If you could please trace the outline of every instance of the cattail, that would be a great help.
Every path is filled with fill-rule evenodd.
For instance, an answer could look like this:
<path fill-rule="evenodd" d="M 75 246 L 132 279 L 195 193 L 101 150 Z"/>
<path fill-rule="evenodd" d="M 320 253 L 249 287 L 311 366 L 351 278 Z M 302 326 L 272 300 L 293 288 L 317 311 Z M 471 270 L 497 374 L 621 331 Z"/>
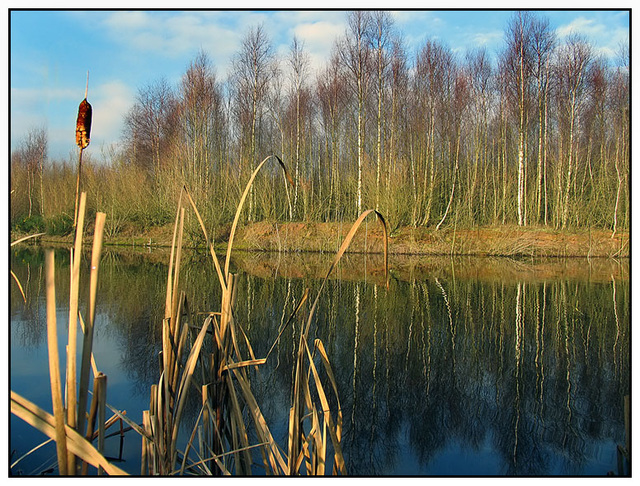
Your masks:
<path fill-rule="evenodd" d="M 85 97 L 79 106 L 76 127 L 76 143 L 81 149 L 85 149 L 90 144 L 90 134 L 92 118 L 92 106 L 87 102 L 89 72 L 87 75 L 87 83 L 85 93 Z"/>
<path fill-rule="evenodd" d="M 85 98 L 79 105 L 76 127 L 76 143 L 81 149 L 85 149 L 90 144 L 90 135 L 92 116 L 92 107 Z"/>
<path fill-rule="evenodd" d="M 76 227 L 78 216 L 78 201 L 80 190 L 80 184 L 82 161 L 82 156 L 84 149 L 90 144 L 90 135 L 92 116 L 92 108 L 87 100 L 88 92 L 89 72 L 87 72 L 87 78 L 85 92 L 85 97 L 79 106 L 76 127 L 76 143 L 80 149 L 79 154 L 76 187 L 76 191 L 74 215 L 74 228 Z"/>

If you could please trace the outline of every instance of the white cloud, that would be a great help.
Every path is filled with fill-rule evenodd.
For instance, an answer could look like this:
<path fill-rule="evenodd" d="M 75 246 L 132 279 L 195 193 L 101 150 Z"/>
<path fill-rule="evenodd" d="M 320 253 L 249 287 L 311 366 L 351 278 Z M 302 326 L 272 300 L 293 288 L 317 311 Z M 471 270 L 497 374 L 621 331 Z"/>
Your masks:
<path fill-rule="evenodd" d="M 479 47 L 490 45 L 500 41 L 503 37 L 503 31 L 492 31 L 490 32 L 481 32 L 473 35 L 473 44 Z"/>
<path fill-rule="evenodd" d="M 575 33 L 591 37 L 599 36 L 605 33 L 606 29 L 605 25 L 598 23 L 594 20 L 583 17 L 578 17 L 568 24 L 560 26 L 555 30 L 559 38 L 563 38 Z"/>
<path fill-rule="evenodd" d="M 309 53 L 311 73 L 314 73 L 327 63 L 330 57 L 331 50 L 337 38 L 344 34 L 345 28 L 345 23 L 334 23 L 327 21 L 319 21 L 315 22 L 299 24 L 294 27 L 293 32 L 304 44 L 305 50 Z"/>
<path fill-rule="evenodd" d="M 117 42 L 136 52 L 160 54 L 176 58 L 182 56 L 209 44 L 214 44 L 219 55 L 228 55 L 235 47 L 239 38 L 239 34 L 235 29 L 225 26 L 222 22 L 224 12 L 201 12 L 196 14 L 191 12 L 156 13 L 153 17 L 147 12 L 127 12 L 111 12 L 103 23 L 109 35 Z"/>
<path fill-rule="evenodd" d="M 299 38 L 304 39 L 307 44 L 324 48 L 331 46 L 336 38 L 344 33 L 345 26 L 344 23 L 333 23 L 326 21 L 316 21 L 318 22 L 303 23 L 299 24 L 294 27 L 294 32 Z"/>
<path fill-rule="evenodd" d="M 93 95 L 90 100 L 93 109 L 92 130 L 92 142 L 102 143 L 103 141 L 112 142 L 120 138 L 123 125 L 123 118 L 133 104 L 135 96 L 130 87 L 117 80 L 115 80 L 92 87 L 92 91 Z"/>

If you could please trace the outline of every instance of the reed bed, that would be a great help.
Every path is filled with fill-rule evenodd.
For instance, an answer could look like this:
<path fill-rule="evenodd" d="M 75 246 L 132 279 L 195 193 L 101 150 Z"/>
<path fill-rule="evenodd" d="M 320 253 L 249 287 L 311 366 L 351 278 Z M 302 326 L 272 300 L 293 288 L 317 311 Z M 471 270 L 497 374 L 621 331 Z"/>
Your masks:
<path fill-rule="evenodd" d="M 109 462 L 102 453 L 106 426 L 106 376 L 98 371 L 92 350 L 98 274 L 105 217 L 104 213 L 97 213 L 96 218 L 91 263 L 88 314 L 89 318 L 86 325 L 78 308 L 78 298 L 80 286 L 80 262 L 86 200 L 86 193 L 81 193 L 78 209 L 78 221 L 74 247 L 70 250 L 71 258 L 69 332 L 64 380 L 65 390 L 63 395 L 60 362 L 58 354 L 55 284 L 55 258 L 52 250 L 45 250 L 46 301 L 47 311 L 47 336 L 49 360 L 50 384 L 52 398 L 53 416 L 17 393 L 11 392 L 11 412 L 45 434 L 56 442 L 58 470 L 61 475 L 88 474 L 88 464 L 107 474 L 127 474 Z M 81 325 L 84 337 L 80 370 L 80 389 L 76 396 L 76 386 L 78 382 L 76 362 L 77 330 L 78 320 Z M 91 403 L 89 432 L 85 434 L 89 388 L 88 383 L 91 372 L 99 385 L 94 385 Z M 92 445 L 96 415 L 98 444 L 97 448 Z"/>
<path fill-rule="evenodd" d="M 250 370 L 266 363 L 270 353 L 264 358 L 256 358 L 248 338 L 241 324 L 234 317 L 235 298 L 235 277 L 229 270 L 234 239 L 243 206 L 256 176 L 267 161 L 273 157 L 283 170 L 287 181 L 293 183 L 282 160 L 275 155 L 264 159 L 253 172 L 243 192 L 231 227 L 224 264 L 220 262 L 194 200 L 185 187 L 181 193 L 176 214 L 167 282 L 160 381 L 152 388 L 149 411 L 143 416 L 146 438 L 143 444 L 142 474 L 223 474 L 250 475 L 257 466 L 268 475 L 325 474 L 328 460 L 333 464 L 332 474 L 346 474 L 346 467 L 341 448 L 342 416 L 336 383 L 327 354 L 321 341 L 316 339 L 312 348 L 308 343 L 308 333 L 322 289 L 331 272 L 349 245 L 362 221 L 373 211 L 363 213 L 347 236 L 327 273 L 313 303 L 306 322 L 302 322 L 297 354 L 294 386 L 289 417 L 289 434 L 286 449 L 276 443 L 251 388 Z M 205 312 L 202 324 L 195 322 L 196 314 L 188 307 L 188 300 L 180 288 L 180 269 L 185 211 L 189 206 L 200 224 L 222 292 L 220 311 Z M 196 422 L 183 449 L 178 451 L 177 444 L 185 401 L 190 386 L 199 396 L 201 405 Z M 300 310 L 308 301 L 308 288 L 272 345 L 272 351 L 285 328 L 296 322 Z M 203 342 L 211 334 L 212 351 L 203 352 Z M 331 390 L 325 390 L 321 374 L 329 379 Z M 338 408 L 332 410 L 329 404 L 331 394 Z M 387 226 L 382 215 L 376 213 L 385 231 Z M 184 348 L 190 340 L 192 344 L 189 352 Z M 259 467 L 254 463 L 257 455 L 260 459 Z"/>
<path fill-rule="evenodd" d="M 373 210 L 364 211 L 350 229 L 328 269 L 304 319 L 300 310 L 310 304 L 310 290 L 306 289 L 298 305 L 289 316 L 266 356 L 256 357 L 246 332 L 234 316 L 236 301 L 236 278 L 229 270 L 233 243 L 242 210 L 256 176 L 268 160 L 275 160 L 283 171 L 287 182 L 294 183 L 280 157 L 273 155 L 264 159 L 252 173 L 238 204 L 230 233 L 224 262 L 220 262 L 194 200 L 185 186 L 180 193 L 175 219 L 167 279 L 158 383 L 151 386 L 149 408 L 144 412 L 139 425 L 106 402 L 107 377 L 99 371 L 92 354 L 97 280 L 105 216 L 98 212 L 91 262 L 89 309 L 86 325 L 77 309 L 80 274 L 79 262 L 84 222 L 85 194 L 80 197 L 74 247 L 71 251 L 71 271 L 68 356 L 66 372 L 67 402 L 64 408 L 55 355 L 55 307 L 53 279 L 53 252 L 47 251 L 47 282 L 53 285 L 47 295 L 50 336 L 51 384 L 54 408 L 53 416 L 12 392 L 11 411 L 56 441 L 60 474 L 88 474 L 88 464 L 107 474 L 127 474 L 102 456 L 106 426 L 117 420 L 124 422 L 142 436 L 141 475 L 250 475 L 256 472 L 268 475 L 302 475 L 347 474 L 348 470 L 342 450 L 342 414 L 337 385 L 328 354 L 321 340 L 309 341 L 309 333 L 322 291 L 331 273 L 349 246 L 362 222 L 373 212 L 382 226 L 384 237 L 385 276 L 388 284 L 388 239 L 386 222 L 381 214 Z M 287 445 L 277 443 L 253 393 L 251 383 L 252 373 L 266 363 L 287 326 L 300 327 L 289 416 Z M 221 290 L 220 309 L 203 312 L 191 309 L 180 278 L 186 210 L 192 210 L 201 228 Z M 83 347 L 79 382 L 76 375 L 75 348 L 76 315 L 83 330 Z M 185 408 L 195 400 L 200 404 L 197 419 L 190 430 L 186 430 Z M 87 421 L 89 378 L 91 371 L 94 377 L 92 399 Z M 89 442 L 98 437 L 97 449 Z M 106 419 L 107 408 L 114 414 Z"/>

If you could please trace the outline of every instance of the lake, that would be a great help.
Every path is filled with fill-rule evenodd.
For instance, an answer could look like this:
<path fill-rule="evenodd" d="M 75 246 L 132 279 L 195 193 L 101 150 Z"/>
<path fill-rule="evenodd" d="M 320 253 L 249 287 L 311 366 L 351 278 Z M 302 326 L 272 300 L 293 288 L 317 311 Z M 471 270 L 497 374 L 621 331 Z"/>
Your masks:
<path fill-rule="evenodd" d="M 342 445 L 349 475 L 493 476 L 604 475 L 611 471 L 617 473 L 617 446 L 626 444 L 624 397 L 630 394 L 630 289 L 628 260 L 584 259 L 516 260 L 479 258 L 390 257 L 390 286 L 386 289 L 381 255 L 347 254 L 323 291 L 308 340 L 322 339 L 336 377 L 344 420 Z M 101 260 L 93 352 L 99 369 L 108 376 L 107 402 L 138 423 L 149 406 L 150 386 L 159 381 L 158 360 L 169 254 L 163 250 L 133 253 L 106 248 Z M 248 335 L 257 358 L 265 357 L 307 287 L 314 299 L 332 255 L 237 253 L 231 265 L 238 278 L 235 318 Z M 25 289 L 26 304 L 14 282 L 10 282 L 10 388 L 50 412 L 43 250 L 35 245 L 11 248 L 11 267 Z M 287 327 L 266 363 L 253 378 L 254 393 L 276 440 L 285 448 L 298 327 Z M 208 255 L 188 251 L 180 274 L 191 308 L 202 312 L 220 310 L 220 288 Z M 67 336 L 69 278 L 69 250 L 55 250 L 58 335 L 62 364 Z M 127 472 L 140 474 L 141 439 L 134 431 L 106 438 L 106 455 Z M 10 418 L 10 464 L 47 438 L 12 414 Z M 55 447 L 51 442 L 13 466 L 11 474 L 50 474 L 56 463 Z M 80 312 L 87 316 L 89 254 L 83 255 Z M 199 410 L 195 406 L 185 412 L 193 422 Z"/>

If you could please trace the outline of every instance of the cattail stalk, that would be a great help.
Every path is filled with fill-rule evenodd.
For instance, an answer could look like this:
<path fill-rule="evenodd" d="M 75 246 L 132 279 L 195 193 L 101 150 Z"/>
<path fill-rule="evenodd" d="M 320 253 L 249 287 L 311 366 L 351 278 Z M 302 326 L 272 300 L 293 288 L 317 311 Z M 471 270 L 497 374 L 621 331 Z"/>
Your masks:
<path fill-rule="evenodd" d="M 74 212 L 74 227 L 76 226 L 78 215 L 78 202 L 80 183 L 82 160 L 83 151 L 90 144 L 90 135 L 92 119 L 92 108 L 87 100 L 88 90 L 89 72 L 87 72 L 87 79 L 85 91 L 85 96 L 79 106 L 76 127 L 76 143 L 80 149 L 77 174 L 75 203 Z"/>

